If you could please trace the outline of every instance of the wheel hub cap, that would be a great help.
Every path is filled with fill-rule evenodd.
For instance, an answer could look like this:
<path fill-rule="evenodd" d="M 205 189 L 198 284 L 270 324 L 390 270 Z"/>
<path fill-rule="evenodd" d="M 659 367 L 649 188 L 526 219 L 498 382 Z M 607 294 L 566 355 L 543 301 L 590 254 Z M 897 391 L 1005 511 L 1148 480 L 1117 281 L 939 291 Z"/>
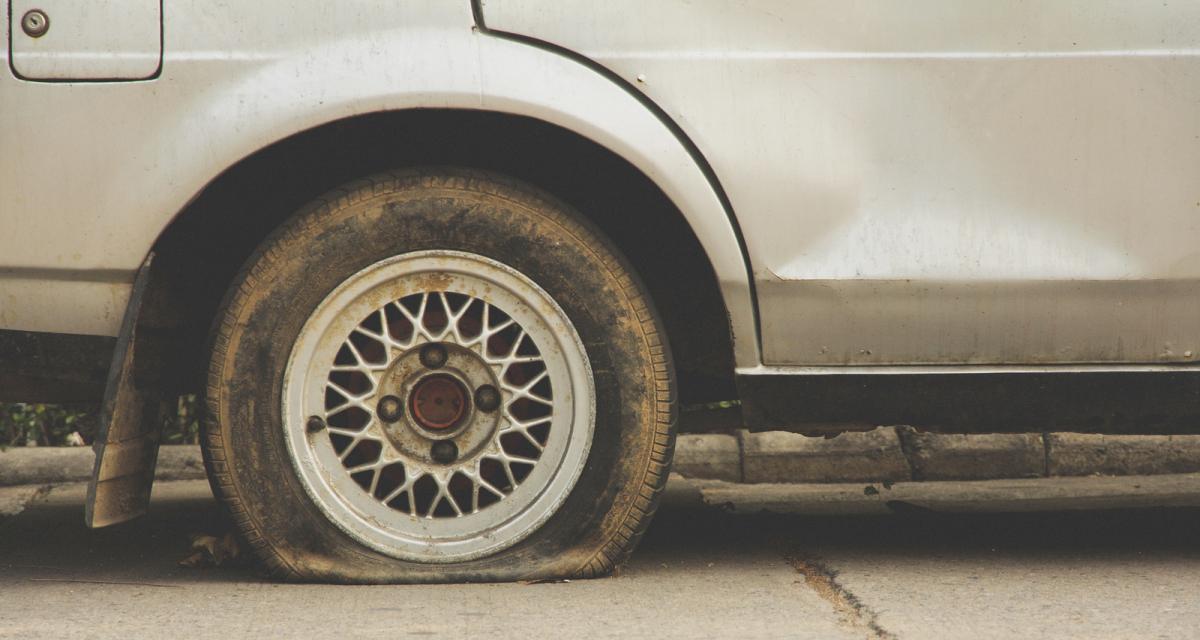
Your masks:
<path fill-rule="evenodd" d="M 410 407 L 416 422 L 419 426 L 429 430 L 440 431 L 454 427 L 466 412 L 468 402 L 466 389 L 458 380 L 447 374 L 435 374 L 426 377 L 419 382 L 413 390 L 410 399 Z"/>
<path fill-rule="evenodd" d="M 365 268 L 330 293 L 303 326 L 285 372 L 284 410 L 286 444 L 304 488 L 329 519 L 361 543 L 398 558 L 429 562 L 458 561 L 488 554 L 518 542 L 551 516 L 567 497 L 586 461 L 593 431 L 595 391 L 586 351 L 569 319 L 548 294 L 525 276 L 487 257 L 451 251 L 430 251 L 401 255 Z M 312 432 L 305 427 L 309 416 L 324 420 L 327 428 Z"/>

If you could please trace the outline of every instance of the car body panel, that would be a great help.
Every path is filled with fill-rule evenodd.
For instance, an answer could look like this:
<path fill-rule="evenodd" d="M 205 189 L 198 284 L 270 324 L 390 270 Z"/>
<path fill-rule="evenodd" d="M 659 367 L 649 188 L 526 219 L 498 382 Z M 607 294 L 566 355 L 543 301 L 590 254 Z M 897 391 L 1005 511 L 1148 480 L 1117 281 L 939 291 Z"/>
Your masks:
<path fill-rule="evenodd" d="M 295 133 L 337 120 L 373 112 L 419 108 L 478 109 L 529 116 L 566 128 L 607 147 L 645 173 L 682 211 L 710 259 L 723 291 L 739 364 L 760 363 L 748 272 L 736 232 L 712 184 L 674 133 L 632 94 L 593 69 L 561 55 L 476 31 L 468 2 L 248 3 L 225 5 L 183 0 L 168 4 L 164 17 L 165 49 L 161 74 L 152 81 L 128 83 L 36 83 L 0 77 L 0 112 L 22 114 L 20 126 L 5 125 L 0 158 L 0 314 L 0 329 L 117 335 L 135 272 L 164 228 L 221 171 L 259 149 Z"/>
<path fill-rule="evenodd" d="M 764 364 L 807 372 L 846 366 L 927 365 L 1155 365 L 1190 362 L 1200 350 L 1200 30 L 1200 4 L 1106 0 L 974 1 L 952 0 L 751 0 L 735 3 L 551 0 L 485 0 L 482 8 L 487 28 L 541 40 L 591 59 L 633 84 L 668 114 L 698 147 L 728 195 L 747 245 L 758 294 Z"/>

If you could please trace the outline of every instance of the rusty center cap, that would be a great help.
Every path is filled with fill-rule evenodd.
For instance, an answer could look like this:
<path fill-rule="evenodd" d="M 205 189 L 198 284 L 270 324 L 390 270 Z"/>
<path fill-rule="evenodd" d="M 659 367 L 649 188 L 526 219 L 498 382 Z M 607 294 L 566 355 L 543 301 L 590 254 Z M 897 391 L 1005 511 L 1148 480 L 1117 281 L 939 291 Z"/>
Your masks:
<path fill-rule="evenodd" d="M 455 427 L 466 411 L 468 399 L 467 391 L 461 382 L 448 374 L 435 374 L 422 379 L 413 389 L 410 396 L 410 405 L 413 416 L 418 424 L 424 428 L 437 431 Z"/>

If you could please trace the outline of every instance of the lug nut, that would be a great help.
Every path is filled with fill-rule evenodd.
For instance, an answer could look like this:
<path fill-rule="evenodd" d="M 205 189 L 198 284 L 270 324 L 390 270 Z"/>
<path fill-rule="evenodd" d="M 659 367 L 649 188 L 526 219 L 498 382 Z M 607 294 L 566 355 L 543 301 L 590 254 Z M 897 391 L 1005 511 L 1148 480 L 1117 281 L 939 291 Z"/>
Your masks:
<path fill-rule="evenodd" d="M 401 418 L 403 413 L 403 403 L 398 397 L 391 395 L 387 395 L 380 400 L 377 406 L 377 413 L 380 418 L 386 422 L 395 422 Z"/>
<path fill-rule="evenodd" d="M 432 459 L 439 464 L 448 464 L 454 461 L 458 455 L 458 450 L 455 443 L 447 440 L 434 442 L 431 447 L 430 454 Z"/>
<path fill-rule="evenodd" d="M 325 421 L 321 417 L 313 415 L 309 417 L 306 422 L 306 428 L 309 433 L 316 433 L 325 429 L 326 425 Z"/>
<path fill-rule="evenodd" d="M 421 349 L 419 357 L 421 363 L 426 367 L 432 369 L 436 369 L 442 367 L 447 362 L 447 353 L 444 347 L 439 344 L 429 344 Z"/>
<path fill-rule="evenodd" d="M 495 410 L 499 407 L 501 396 L 499 390 L 495 387 L 491 385 L 482 385 L 476 391 L 474 397 L 476 407 L 485 412 L 491 412 Z"/>

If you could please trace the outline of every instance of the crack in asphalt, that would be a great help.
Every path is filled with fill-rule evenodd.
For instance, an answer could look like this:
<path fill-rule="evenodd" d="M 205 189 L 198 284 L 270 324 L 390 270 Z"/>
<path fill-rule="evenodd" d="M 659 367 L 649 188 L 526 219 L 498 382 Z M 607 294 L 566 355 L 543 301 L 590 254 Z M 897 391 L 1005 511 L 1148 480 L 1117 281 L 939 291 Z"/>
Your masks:
<path fill-rule="evenodd" d="M 898 640 L 898 636 L 886 630 L 878 623 L 878 614 L 837 581 L 837 572 L 824 563 L 813 557 L 797 554 L 787 557 L 787 561 L 804 579 L 807 586 L 832 605 L 842 624 L 852 628 L 866 631 L 870 640 Z"/>

